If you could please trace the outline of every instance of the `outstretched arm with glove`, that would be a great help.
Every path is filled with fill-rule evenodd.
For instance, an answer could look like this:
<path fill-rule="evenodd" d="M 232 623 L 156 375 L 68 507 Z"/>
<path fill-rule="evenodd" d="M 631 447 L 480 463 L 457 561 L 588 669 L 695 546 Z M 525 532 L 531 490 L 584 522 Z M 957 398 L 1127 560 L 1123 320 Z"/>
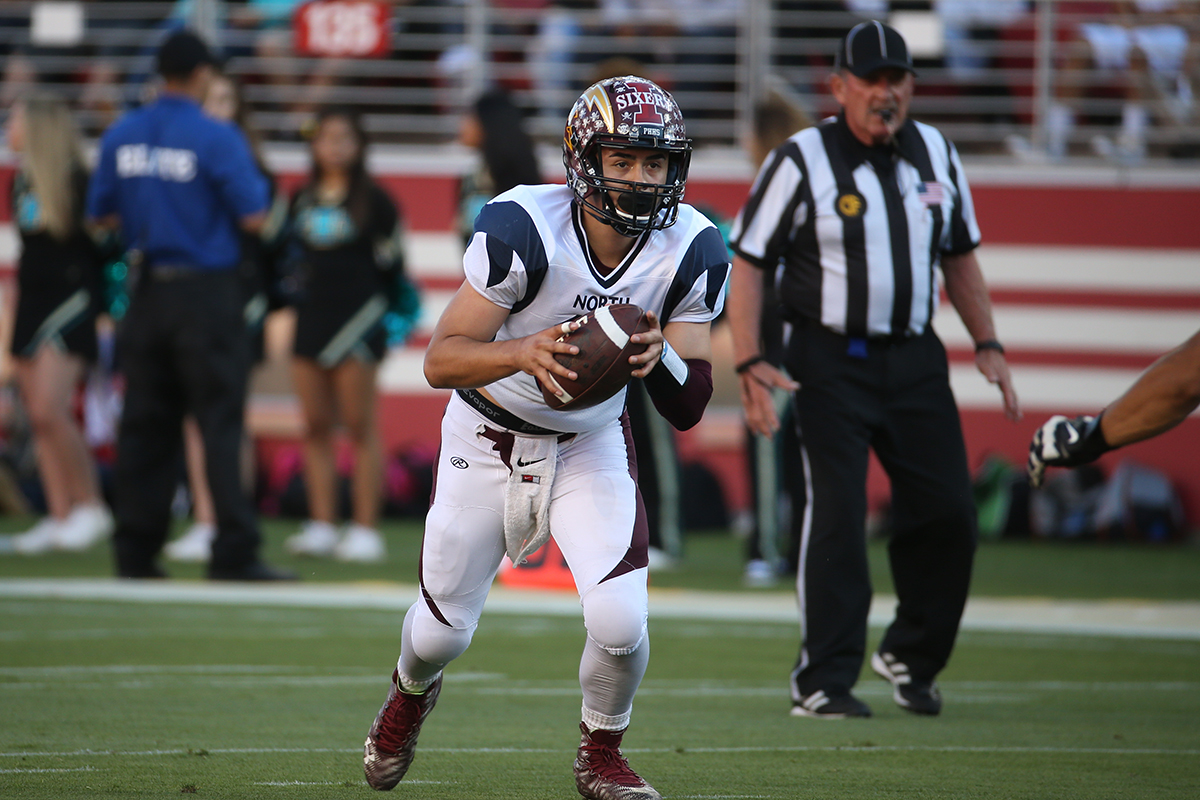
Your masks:
<path fill-rule="evenodd" d="M 1034 433 L 1027 468 L 1031 485 L 1040 486 L 1046 466 L 1073 467 L 1089 463 L 1110 450 L 1151 438 L 1176 426 L 1200 405 L 1200 331 L 1155 362 L 1125 393 L 1096 416 L 1081 416 L 1071 419 L 1058 415 L 1052 417 Z"/>

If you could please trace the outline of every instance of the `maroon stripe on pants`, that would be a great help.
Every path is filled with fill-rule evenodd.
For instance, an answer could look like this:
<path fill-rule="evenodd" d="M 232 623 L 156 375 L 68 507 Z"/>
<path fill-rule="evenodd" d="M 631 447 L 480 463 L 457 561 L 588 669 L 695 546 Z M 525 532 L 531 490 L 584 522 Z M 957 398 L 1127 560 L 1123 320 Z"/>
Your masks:
<path fill-rule="evenodd" d="M 437 606 L 424 584 L 423 573 L 423 535 L 418 568 L 418 579 L 421 593 L 431 612 L 437 620 L 448 627 L 453 627 Z M 439 442 L 438 452 L 433 465 L 433 486 L 430 497 L 430 508 L 433 505 L 436 493 L 438 465 L 440 461 L 441 445 Z"/>
<path fill-rule="evenodd" d="M 635 488 L 636 509 L 631 541 L 624 556 L 607 576 L 602 579 L 601 583 L 640 568 L 648 567 L 648 556 L 649 538 L 648 519 L 643 499 L 637 484 L 638 472 L 636 456 L 627 410 L 621 417 L 621 425 L 626 445 L 629 473 L 634 482 Z"/>

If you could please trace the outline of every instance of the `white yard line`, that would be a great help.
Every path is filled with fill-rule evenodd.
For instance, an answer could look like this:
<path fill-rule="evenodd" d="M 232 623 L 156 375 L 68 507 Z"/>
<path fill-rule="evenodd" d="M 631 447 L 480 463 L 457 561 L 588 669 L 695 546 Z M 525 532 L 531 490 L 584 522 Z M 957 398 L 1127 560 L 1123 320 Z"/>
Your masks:
<path fill-rule="evenodd" d="M 418 598 L 417 586 L 406 584 L 321 584 L 259 585 L 174 581 L 149 582 L 108 579 L 0 579 L 0 598 L 11 598 L 315 608 L 405 610 Z M 967 604 L 962 629 L 1050 634 L 1200 640 L 1200 601 L 1064 600 L 1034 598 L 974 598 Z M 795 596 L 784 592 L 741 593 L 651 588 L 650 595 L 651 618 L 754 622 L 796 623 Z M 486 605 L 486 613 L 538 616 L 580 616 L 578 597 L 572 592 L 512 590 L 498 586 L 493 589 Z M 896 601 L 892 596 L 875 596 L 869 622 L 879 627 L 891 621 Z"/>
<path fill-rule="evenodd" d="M 923 752 L 998 754 L 1103 754 L 1134 756 L 1141 755 L 1200 756 L 1200 749 L 1025 746 L 907 745 L 883 746 L 835 746 L 782 745 L 778 746 L 715 747 L 686 747 L 683 752 L 708 754 L 781 753 L 868 753 Z M 53 757 L 57 758 L 110 756 L 118 757 L 174 756 L 189 755 L 189 751 L 182 749 L 107 751 L 92 750 L 25 752 L 0 752 L 0 758 Z M 569 748 L 463 748 L 427 747 L 420 751 L 427 754 L 439 753 L 461 755 L 505 755 L 556 754 L 568 752 Z M 361 748 L 213 748 L 204 750 L 207 755 L 361 753 Z M 679 748 L 621 748 L 626 753 L 651 754 L 674 754 L 680 752 Z"/>

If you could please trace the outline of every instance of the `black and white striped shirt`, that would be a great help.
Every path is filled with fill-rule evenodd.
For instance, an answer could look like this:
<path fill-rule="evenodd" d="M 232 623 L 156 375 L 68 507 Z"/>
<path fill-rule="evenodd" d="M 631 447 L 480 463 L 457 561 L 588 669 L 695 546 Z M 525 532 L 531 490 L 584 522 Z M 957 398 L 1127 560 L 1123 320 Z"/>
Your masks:
<path fill-rule="evenodd" d="M 953 145 L 935 128 L 910 120 L 894 136 L 894 147 L 870 148 L 858 142 L 840 115 L 796 134 L 772 153 L 762 168 L 731 233 L 734 252 L 761 269 L 784 263 L 779 293 L 790 314 L 816 321 L 837 332 L 856 337 L 921 334 L 930 322 L 938 299 L 936 269 L 943 255 L 965 254 L 979 244 L 980 235 L 962 163 Z"/>

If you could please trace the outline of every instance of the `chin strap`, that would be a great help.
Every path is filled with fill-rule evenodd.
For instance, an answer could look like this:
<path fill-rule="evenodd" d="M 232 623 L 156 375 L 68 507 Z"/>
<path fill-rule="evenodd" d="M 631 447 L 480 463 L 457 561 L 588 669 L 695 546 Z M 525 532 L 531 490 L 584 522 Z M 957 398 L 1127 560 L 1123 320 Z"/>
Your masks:
<path fill-rule="evenodd" d="M 682 359 L 665 340 L 659 362 L 643 381 L 657 410 L 677 430 L 688 430 L 699 422 L 713 391 L 712 368 L 710 363 L 701 359 Z"/>

